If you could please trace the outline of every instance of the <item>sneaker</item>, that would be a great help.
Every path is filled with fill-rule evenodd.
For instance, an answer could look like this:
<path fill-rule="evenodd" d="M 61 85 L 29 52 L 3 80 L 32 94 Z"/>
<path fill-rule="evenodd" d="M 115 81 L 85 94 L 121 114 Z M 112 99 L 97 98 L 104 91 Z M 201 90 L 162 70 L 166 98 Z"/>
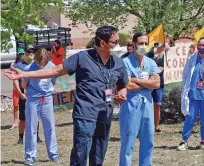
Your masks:
<path fill-rule="evenodd" d="M 157 133 L 161 133 L 162 132 L 161 129 L 157 128 L 159 129 L 155 129 L 156 134 Z"/>
<path fill-rule="evenodd" d="M 196 148 L 200 149 L 204 149 L 204 142 L 200 142 L 200 145 Z"/>
<path fill-rule="evenodd" d="M 23 139 L 21 138 L 20 137 L 17 143 L 18 144 L 23 144 Z"/>
<path fill-rule="evenodd" d="M 184 142 L 181 142 L 177 148 L 178 151 L 184 151 L 188 149 L 188 143 L 183 141 Z"/>
<path fill-rule="evenodd" d="M 37 143 L 42 143 L 43 142 L 38 136 L 37 141 Z"/>
<path fill-rule="evenodd" d="M 33 166 L 34 162 L 35 161 L 26 160 L 24 163 L 25 166 Z"/>

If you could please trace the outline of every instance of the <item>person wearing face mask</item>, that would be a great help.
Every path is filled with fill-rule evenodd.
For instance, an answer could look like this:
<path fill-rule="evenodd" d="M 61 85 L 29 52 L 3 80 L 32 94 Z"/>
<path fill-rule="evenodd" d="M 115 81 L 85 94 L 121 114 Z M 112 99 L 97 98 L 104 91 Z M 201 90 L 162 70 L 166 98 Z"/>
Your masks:
<path fill-rule="evenodd" d="M 52 57 L 52 62 L 56 65 L 58 65 L 62 64 L 63 60 L 64 60 L 65 52 L 64 48 L 62 47 L 61 46 L 61 42 L 59 40 L 55 40 L 53 43 L 51 51 L 52 54 L 51 59 Z"/>
<path fill-rule="evenodd" d="M 53 98 L 52 96 L 54 89 L 53 85 L 55 84 L 56 78 L 38 79 L 27 78 L 22 80 L 22 86 L 26 91 L 26 98 L 27 96 L 25 114 L 26 118 L 25 143 L 25 165 L 32 165 L 37 159 L 37 132 L 38 118 L 41 117 L 44 133 L 46 146 L 49 158 L 55 163 L 59 163 L 59 156 L 57 146 L 57 142 L 55 128 L 55 124 L 53 106 Z M 36 53 L 33 63 L 25 67 L 24 71 L 33 71 L 40 70 L 44 68 L 51 68 L 56 65 L 49 61 L 49 54 L 46 49 L 39 49 Z"/>
<path fill-rule="evenodd" d="M 177 150 L 181 151 L 189 149 L 188 148 L 188 139 L 189 139 L 192 132 L 193 127 L 197 119 L 198 114 L 200 113 L 200 132 L 201 140 L 200 145 L 196 148 L 203 149 L 204 149 L 204 37 L 200 38 L 197 44 L 197 48 L 198 52 L 188 58 L 184 68 L 182 80 L 183 86 L 181 97 L 181 110 L 185 117 L 184 125 L 182 133 L 182 141 L 177 148 Z"/>
<path fill-rule="evenodd" d="M 26 97 L 24 88 L 21 85 L 21 80 L 22 82 L 21 78 L 18 82 L 18 80 L 14 80 L 14 86 L 18 93 L 20 97 L 19 98 L 19 138 L 17 144 L 23 144 L 23 140 L 25 127 L 25 104 L 27 97 Z M 32 45 L 28 45 L 27 50 L 25 52 L 24 57 L 22 61 L 23 62 L 17 63 L 15 67 L 21 70 L 24 70 L 25 67 L 33 62 L 35 54 L 35 50 L 33 46 Z M 40 143 L 43 141 L 40 138 L 38 133 L 39 129 L 39 123 L 38 125 L 37 138 L 37 142 Z"/>
<path fill-rule="evenodd" d="M 158 89 L 160 86 L 160 80 L 159 73 L 161 72 L 158 67 L 154 60 L 146 56 L 145 56 L 148 50 L 148 37 L 146 33 L 139 32 L 134 34 L 133 38 L 133 42 L 134 50 L 129 56 L 123 59 L 129 78 L 129 82 L 127 88 L 128 91 L 127 96 L 127 100 L 121 105 L 119 121 L 120 121 L 120 137 L 121 141 L 120 158 L 120 166 L 132 166 L 132 155 L 135 141 L 138 136 L 140 144 L 139 151 L 139 166 L 148 166 L 152 165 L 152 155 L 154 139 L 154 116 L 153 101 L 151 93 L 153 89 Z"/>
<path fill-rule="evenodd" d="M 9 79 L 32 78 L 41 78 L 39 79 L 61 76 L 67 74 L 71 75 L 75 73 L 76 75 L 76 93 L 72 116 L 73 116 L 73 146 L 70 158 L 70 165 L 74 166 L 78 165 L 82 166 L 86 166 L 88 157 L 89 157 L 89 166 L 103 165 L 104 160 L 108 145 L 113 109 L 113 102 L 121 103 L 125 101 L 127 91 L 126 86 L 128 83 L 128 78 L 124 63 L 121 58 L 111 55 L 116 55 L 121 49 L 118 44 L 119 40 L 118 29 L 112 26 L 107 26 L 105 25 L 98 28 L 95 34 L 95 48 L 82 51 L 75 54 L 64 60 L 62 64 L 51 68 L 45 68 L 37 71 L 29 72 L 23 72 L 17 69 L 11 68 L 16 72 L 6 72 L 5 74 Z"/>

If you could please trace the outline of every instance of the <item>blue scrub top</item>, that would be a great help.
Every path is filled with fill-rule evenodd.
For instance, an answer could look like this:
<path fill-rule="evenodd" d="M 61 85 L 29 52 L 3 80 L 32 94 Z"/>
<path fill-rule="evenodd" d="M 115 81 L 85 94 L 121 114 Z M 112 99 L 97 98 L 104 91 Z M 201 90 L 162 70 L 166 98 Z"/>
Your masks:
<path fill-rule="evenodd" d="M 140 67 L 135 55 L 133 54 L 135 53 L 131 53 L 129 56 L 123 59 L 124 63 L 125 63 L 126 69 L 127 72 L 129 77 L 136 78 L 140 78 L 140 74 L 142 71 L 145 72 L 147 72 L 149 75 L 150 76 L 154 74 L 159 74 L 161 72 L 154 60 L 151 59 L 146 56 L 144 56 L 144 69 L 142 70 Z M 133 95 L 136 96 L 136 95 L 140 96 L 144 98 L 150 102 L 152 101 L 152 94 L 151 96 L 152 89 L 144 88 L 144 89 L 137 91 L 132 91 L 128 92 L 127 97 L 127 98 L 133 96 Z"/>
<path fill-rule="evenodd" d="M 198 81 L 200 78 L 204 80 L 204 59 L 200 58 L 202 57 L 198 55 L 197 58 L 197 59 L 195 67 L 191 80 L 189 95 L 189 98 L 193 100 L 204 100 L 204 84 L 202 89 L 198 89 L 197 86 Z"/>
<path fill-rule="evenodd" d="M 28 89 L 27 87 L 26 95 L 28 98 L 31 97 L 43 97 L 52 95 L 54 91 L 54 87 L 52 81 L 56 81 L 56 78 L 38 79 L 36 79 L 28 78 L 23 80 L 28 83 Z M 35 71 L 40 69 L 36 62 L 33 62 L 33 63 L 25 67 L 24 71 Z M 43 68 L 51 68 L 55 66 L 52 62 L 48 62 L 48 64 Z"/>
<path fill-rule="evenodd" d="M 128 78 L 123 61 L 119 57 L 115 56 L 111 56 L 109 60 L 105 66 L 97 53 L 96 49 L 90 49 L 88 50 L 79 52 L 64 60 L 63 65 L 65 69 L 69 75 L 76 73 L 76 93 L 75 102 L 73 110 L 73 118 L 77 118 L 89 120 L 96 121 L 104 123 L 110 123 L 112 116 L 113 108 L 111 103 L 107 103 L 106 100 L 105 93 L 107 82 L 105 78 L 110 75 L 110 89 L 114 88 L 116 84 L 117 85 L 123 87 L 128 84 Z"/>

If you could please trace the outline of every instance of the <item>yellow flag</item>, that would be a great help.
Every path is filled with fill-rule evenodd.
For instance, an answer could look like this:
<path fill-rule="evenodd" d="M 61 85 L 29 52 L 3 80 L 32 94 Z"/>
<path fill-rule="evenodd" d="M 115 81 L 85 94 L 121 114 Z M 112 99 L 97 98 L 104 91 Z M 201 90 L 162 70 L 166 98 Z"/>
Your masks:
<path fill-rule="evenodd" d="M 201 37 L 204 37 L 204 26 L 202 29 L 197 32 L 194 36 L 194 38 L 195 38 L 193 42 L 196 43 L 198 42 Z"/>
<path fill-rule="evenodd" d="M 152 32 L 148 34 L 149 40 L 149 50 L 151 50 L 151 49 L 154 45 L 156 43 L 163 43 L 165 42 L 164 35 L 164 26 L 165 25 L 161 24 L 156 28 L 152 31 Z"/>

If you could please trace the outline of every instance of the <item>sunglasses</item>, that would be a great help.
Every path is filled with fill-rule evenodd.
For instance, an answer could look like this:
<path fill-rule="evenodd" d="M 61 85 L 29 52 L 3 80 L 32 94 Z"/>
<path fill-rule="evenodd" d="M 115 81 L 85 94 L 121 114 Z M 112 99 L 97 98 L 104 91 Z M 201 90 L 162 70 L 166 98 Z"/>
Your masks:
<path fill-rule="evenodd" d="M 119 40 L 115 40 L 117 41 L 107 41 L 115 45 L 119 44 Z"/>

